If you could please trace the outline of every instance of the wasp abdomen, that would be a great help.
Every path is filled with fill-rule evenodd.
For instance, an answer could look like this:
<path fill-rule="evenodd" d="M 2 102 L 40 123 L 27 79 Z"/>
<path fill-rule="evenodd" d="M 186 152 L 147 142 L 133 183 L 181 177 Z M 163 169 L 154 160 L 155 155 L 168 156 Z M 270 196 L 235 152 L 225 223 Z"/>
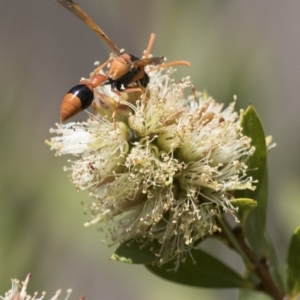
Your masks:
<path fill-rule="evenodd" d="M 93 91 L 86 85 L 84 84 L 80 84 L 75 86 L 67 93 L 62 102 L 60 112 L 61 122 L 64 122 L 81 111 L 89 107 L 91 104 L 94 98 L 94 96 Z"/>
<path fill-rule="evenodd" d="M 79 84 L 70 89 L 70 90 L 67 95 L 72 93 L 73 97 L 77 97 L 80 101 L 81 105 L 81 109 L 83 110 L 89 107 L 91 104 L 94 98 L 94 94 L 92 90 L 85 84 Z"/>

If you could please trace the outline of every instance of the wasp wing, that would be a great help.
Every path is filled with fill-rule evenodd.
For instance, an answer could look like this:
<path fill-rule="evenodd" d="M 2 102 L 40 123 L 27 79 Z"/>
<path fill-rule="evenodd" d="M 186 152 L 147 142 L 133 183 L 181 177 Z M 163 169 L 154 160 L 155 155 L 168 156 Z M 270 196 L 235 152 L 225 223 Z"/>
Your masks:
<path fill-rule="evenodd" d="M 83 10 L 80 6 L 73 1 L 71 0 L 55 0 L 59 3 L 80 19 L 90 28 L 96 33 L 100 36 L 100 37 L 110 48 L 118 54 L 122 54 L 118 48 L 109 38 L 97 25 Z"/>

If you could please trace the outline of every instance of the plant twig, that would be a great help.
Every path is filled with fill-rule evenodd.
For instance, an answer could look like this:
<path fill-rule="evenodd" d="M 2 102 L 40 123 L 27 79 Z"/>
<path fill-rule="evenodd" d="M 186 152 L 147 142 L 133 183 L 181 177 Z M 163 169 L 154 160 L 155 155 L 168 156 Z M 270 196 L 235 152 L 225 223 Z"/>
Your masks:
<path fill-rule="evenodd" d="M 285 297 L 284 293 L 277 287 L 272 278 L 270 274 L 268 266 L 266 262 L 266 260 L 263 260 L 259 259 L 246 242 L 244 236 L 240 234 L 240 230 L 232 230 L 235 235 L 237 241 L 244 252 L 255 267 L 254 271 L 256 275 L 260 278 L 261 282 L 261 285 L 259 290 L 264 292 L 269 295 L 275 300 L 283 300 Z"/>

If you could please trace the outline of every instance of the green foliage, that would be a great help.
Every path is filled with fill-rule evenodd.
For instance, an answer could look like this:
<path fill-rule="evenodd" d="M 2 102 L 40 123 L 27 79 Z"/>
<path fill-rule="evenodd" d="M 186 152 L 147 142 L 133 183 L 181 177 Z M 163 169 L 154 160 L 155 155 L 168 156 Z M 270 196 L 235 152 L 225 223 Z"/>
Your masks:
<path fill-rule="evenodd" d="M 137 243 L 133 241 L 132 242 L 126 243 L 121 244 L 116 250 L 114 254 L 111 256 L 111 260 L 128 263 L 135 264 L 148 264 L 152 263 L 155 259 L 156 258 L 152 251 L 150 251 L 149 247 L 142 247 Z"/>
<path fill-rule="evenodd" d="M 249 159 L 247 163 L 249 171 L 249 175 L 253 176 L 258 181 L 256 190 L 252 191 L 248 190 L 243 193 L 243 197 L 251 198 L 257 201 L 257 207 L 248 214 L 245 224 L 245 234 L 254 251 L 261 254 L 265 253 L 264 248 L 265 243 L 264 240 L 266 216 L 267 202 L 267 192 L 268 184 L 266 168 L 267 156 L 267 149 L 265 136 L 263 128 L 259 118 L 253 106 L 249 106 L 243 115 L 241 125 L 243 128 L 243 133 L 252 139 L 252 144 L 256 149 L 254 155 Z"/>
<path fill-rule="evenodd" d="M 243 228 L 245 227 L 245 223 L 249 212 L 257 206 L 257 201 L 253 200 L 254 199 L 243 198 L 240 198 L 231 200 L 233 206 L 238 208 L 238 213 L 239 219 Z"/>
<path fill-rule="evenodd" d="M 178 270 L 174 271 L 174 260 L 160 267 L 154 266 L 151 264 L 155 259 L 155 255 L 151 252 L 149 247 L 140 249 L 140 245 L 132 241 L 130 245 L 123 243 L 125 244 L 120 245 L 116 251 L 112 256 L 111 259 L 126 263 L 139 264 L 145 264 L 149 270 L 158 276 L 171 281 L 187 285 L 200 287 L 221 288 L 239 287 L 250 288 L 254 288 L 237 273 L 222 262 L 216 258 L 199 249 L 194 249 L 191 251 L 191 255 L 196 263 L 189 257 L 186 262 L 180 264 Z M 158 244 L 154 243 L 154 245 L 159 246 Z"/>
<path fill-rule="evenodd" d="M 266 254 L 265 239 L 265 226 L 267 203 L 268 191 L 268 187 L 267 172 L 265 172 L 265 175 L 259 188 L 259 190 L 256 196 L 257 206 L 256 208 L 249 212 L 249 214 L 245 223 L 245 235 L 254 251 L 259 254 L 263 256 Z"/>
<path fill-rule="evenodd" d="M 278 259 L 275 250 L 274 246 L 267 232 L 265 232 L 265 247 L 267 251 L 266 257 L 269 265 L 270 274 L 272 275 L 273 279 L 276 284 L 281 290 L 285 290 L 285 286 L 284 281 L 282 275 L 282 268 L 280 267 Z"/>
<path fill-rule="evenodd" d="M 258 180 L 257 188 L 254 192 L 246 190 L 244 196 L 252 197 L 257 201 L 257 206 L 255 209 L 249 210 L 241 216 L 241 220 L 245 235 L 253 250 L 258 256 L 267 260 L 270 265 L 270 272 L 277 285 L 283 289 L 284 285 L 281 278 L 279 265 L 273 245 L 265 229 L 268 194 L 268 174 L 266 169 L 267 161 L 267 151 L 266 140 L 261 122 L 255 110 L 252 106 L 249 106 L 245 112 L 241 124 L 243 128 L 243 133 L 252 138 L 252 144 L 257 148 L 254 154 L 248 161 L 249 172 L 254 178 Z"/>
<path fill-rule="evenodd" d="M 242 117 L 241 125 L 243 129 L 243 134 L 251 138 L 252 140 L 252 145 L 255 146 L 255 152 L 253 156 L 249 158 L 247 162 L 248 170 L 248 174 L 257 180 L 258 182 L 256 185 L 257 187 L 255 191 L 246 190 L 244 194 L 248 198 L 256 199 L 256 197 L 260 189 L 265 172 L 266 167 L 267 155 L 267 151 L 266 140 L 262 124 L 256 111 L 251 104 L 245 111 Z"/>
<path fill-rule="evenodd" d="M 287 263 L 287 280 L 288 292 L 290 297 L 294 297 L 298 294 L 300 293 L 300 225 L 294 232 L 292 236 L 288 252 Z"/>
<path fill-rule="evenodd" d="M 177 283 L 198 287 L 215 288 L 231 288 L 235 287 L 242 288 L 246 288 L 250 289 L 254 287 L 237 273 L 218 259 L 201 250 L 197 249 L 191 251 L 191 254 L 196 263 L 195 263 L 189 258 L 186 262 L 181 264 L 178 270 L 172 271 L 175 263 L 171 262 L 159 268 L 159 267 L 151 265 L 145 267 L 158 276 Z"/>

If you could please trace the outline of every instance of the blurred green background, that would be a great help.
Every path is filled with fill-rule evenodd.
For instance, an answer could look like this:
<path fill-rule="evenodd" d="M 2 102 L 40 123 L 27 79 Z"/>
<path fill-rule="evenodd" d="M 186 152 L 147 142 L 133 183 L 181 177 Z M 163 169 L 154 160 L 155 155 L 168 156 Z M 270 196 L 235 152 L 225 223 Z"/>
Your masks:
<path fill-rule="evenodd" d="M 141 266 L 132 266 L 108 261 L 113 250 L 100 242 L 103 237 L 94 227 L 85 229 L 82 224 L 86 219 L 80 202 L 88 196 L 85 192 L 77 193 L 62 169 L 67 163 L 67 157 L 56 158 L 43 141 L 50 138 L 49 128 L 59 121 L 59 109 L 62 96 L 84 76 L 88 76 L 95 60 L 104 61 L 108 56 L 109 51 L 95 34 L 54 0 L 0 0 L 0 92 L 1 98 L 0 121 L 0 164 L 0 296 L 10 288 L 10 278 L 24 279 L 28 272 L 34 273 L 29 288 L 30 292 L 47 290 L 49 298 L 57 288 L 73 288 L 72 299 L 78 299 L 82 293 L 88 299 L 130 299 L 134 300 L 171 299 L 233 299 L 237 291 L 231 290 L 215 291 L 184 287 L 160 280 L 149 273 Z M 299 99 L 300 75 L 300 1 L 263 0 L 222 1 L 218 0 L 202 1 L 157 0 L 147 1 L 134 0 L 120 1 L 78 0 L 78 2 L 120 48 L 124 48 L 130 53 L 141 55 L 147 44 L 150 32 L 156 32 L 157 38 L 152 53 L 157 56 L 165 55 L 169 61 L 183 59 L 191 62 L 192 68 L 178 67 L 177 78 L 190 75 L 198 90 L 206 89 L 218 101 L 228 103 L 232 101 L 234 93 L 238 96 L 237 108 L 244 108 L 251 102 L 260 114 L 267 134 L 272 134 L 278 145 L 269 157 L 270 193 L 268 212 L 268 228 L 277 247 L 280 260 L 284 266 L 287 244 L 292 231 L 300 223 L 299 192 L 299 145 L 300 141 L 299 126 L 300 103 Z M 233 262 L 238 270 L 241 264 L 230 251 L 222 251 L 217 254 Z M 86 118 L 83 112 L 78 118 Z M 212 243 L 205 247 L 217 247 Z"/>

